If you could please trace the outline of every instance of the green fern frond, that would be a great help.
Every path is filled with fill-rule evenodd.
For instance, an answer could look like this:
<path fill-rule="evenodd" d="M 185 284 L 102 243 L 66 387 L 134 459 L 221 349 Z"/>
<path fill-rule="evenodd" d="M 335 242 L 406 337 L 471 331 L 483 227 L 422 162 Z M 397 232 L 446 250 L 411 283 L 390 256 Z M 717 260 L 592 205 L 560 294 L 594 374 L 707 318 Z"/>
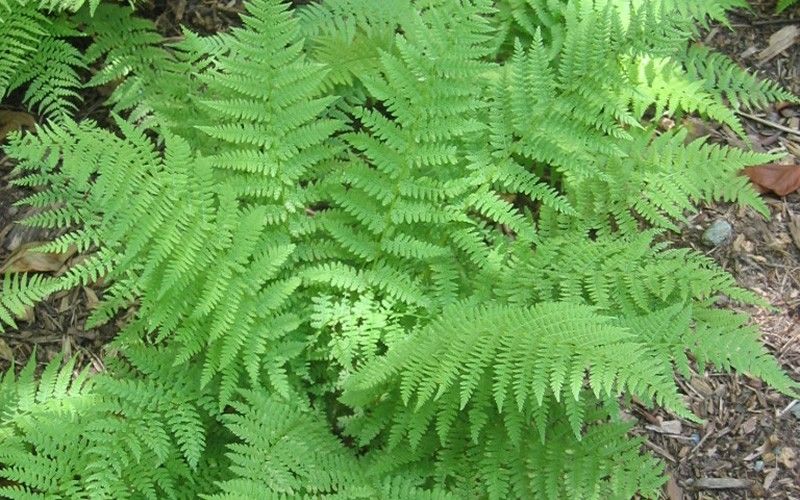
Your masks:
<path fill-rule="evenodd" d="M 0 59 L 24 74 L 13 85 L 30 85 L 30 104 L 61 116 L 28 135 L 13 134 L 6 152 L 17 165 L 17 186 L 33 188 L 22 203 L 37 209 L 27 224 L 67 231 L 43 248 L 56 252 L 76 248 L 85 258 L 59 277 L 7 275 L 0 301 L 0 321 L 7 323 L 49 293 L 104 280 L 102 300 L 86 325 L 113 321 L 119 332 L 106 351 L 105 372 L 69 385 L 73 368 L 47 367 L 38 385 L 27 367 L 19 383 L 7 373 L 0 396 L 0 472 L 6 497 L 124 498 L 622 498 L 658 496 L 664 470 L 618 420 L 621 405 L 631 396 L 692 419 L 675 389 L 674 372 L 689 373 L 690 361 L 760 377 L 788 395 L 797 392 L 742 317 L 713 307 L 718 296 L 761 304 L 708 257 L 661 242 L 703 201 L 735 201 L 766 213 L 764 202 L 737 172 L 744 166 L 774 161 L 774 157 L 689 139 L 679 119 L 674 131 L 661 132 L 654 124 L 661 113 L 697 113 L 738 128 L 732 107 L 787 97 L 704 50 L 687 48 L 703 23 L 719 22 L 742 1 L 403 0 L 384 5 L 362 0 L 332 0 L 295 9 L 281 0 L 249 0 L 241 26 L 207 38 L 185 30 L 181 42 L 168 44 L 154 28 L 121 6 L 71 0 L 17 3 L 3 11 L 25 16 L 13 42 L 0 41 Z M 62 97 L 81 80 L 66 78 L 69 68 L 94 72 L 90 85 L 110 85 L 113 124 L 75 123 Z M 47 87 L 24 62 L 52 40 L 39 62 L 54 59 L 55 86 Z M 75 25 L 91 39 L 82 63 L 65 43 Z M 37 8 L 74 9 L 89 4 L 71 17 L 44 16 Z"/>
<path fill-rule="evenodd" d="M 303 37 L 307 39 L 310 47 L 310 55 L 315 61 L 325 64 L 329 70 L 324 83 L 329 86 L 349 86 L 365 75 L 374 75 L 379 69 L 381 52 L 392 52 L 396 32 L 404 20 L 413 15 L 412 2 L 405 0 L 378 5 L 374 2 L 361 0 L 334 0 L 329 2 L 306 5 L 299 9 L 297 15 Z"/>
<path fill-rule="evenodd" d="M 54 281 L 50 278 L 37 274 L 27 274 L 7 273 L 3 278 L 2 287 L 0 295 L 0 328 L 5 324 L 16 330 L 17 326 L 15 318 L 26 316 L 26 308 L 32 307 L 48 297 L 56 290 Z"/>
<path fill-rule="evenodd" d="M 229 445 L 229 456 L 232 463 L 231 470 L 237 478 L 218 483 L 224 494 L 203 496 L 205 498 L 237 498 L 280 494 L 298 497 L 308 494 L 316 495 L 344 491 L 365 482 L 355 459 L 320 423 L 309 411 L 290 403 L 255 392 L 245 392 L 245 402 L 233 404 L 238 413 L 223 416 L 226 425 L 240 441 Z"/>
<path fill-rule="evenodd" d="M 613 395 L 624 389 L 647 398 L 651 397 L 681 413 L 685 413 L 671 380 L 669 367 L 659 365 L 658 359 L 646 353 L 644 345 L 633 342 L 629 333 L 612 327 L 588 307 L 553 303 L 541 303 L 530 309 L 493 308 L 475 311 L 470 308 L 454 308 L 445 312 L 441 319 L 389 352 L 387 356 L 369 364 L 346 382 L 345 401 L 358 405 L 365 404 L 378 389 L 396 378 L 402 403 L 422 412 L 441 397 L 450 404 L 457 403 L 459 411 L 486 411 L 478 405 L 486 401 L 470 403 L 476 390 L 490 393 L 498 410 L 506 410 L 506 400 L 514 400 L 517 412 L 542 405 L 545 397 L 551 397 L 558 401 L 578 401 L 588 372 L 588 383 L 596 397 Z M 581 418 L 575 415 L 571 422 L 579 434 Z M 448 397 L 450 393 L 459 394 L 456 399 Z M 614 355 L 624 351 L 626 356 Z"/>
<path fill-rule="evenodd" d="M 60 357 L 49 362 L 38 381 L 32 380 L 36 362 L 33 357 L 17 379 L 11 370 L 3 378 L 0 405 L 0 475 L 5 481 L 0 490 L 6 498 L 29 498 L 36 495 L 45 496 L 111 498 L 138 496 L 151 497 L 164 495 L 174 497 L 190 494 L 195 483 L 190 474 L 191 469 L 199 466 L 205 425 L 192 402 L 196 397 L 197 379 L 177 374 L 180 370 L 164 370 L 165 357 L 147 353 L 147 361 L 137 360 L 142 371 L 127 371 L 128 379 L 114 380 L 107 376 L 88 378 L 86 369 L 74 376 L 74 358 L 62 365 Z M 149 384 L 134 378 L 154 369 L 171 379 L 170 385 Z M 119 367 L 116 375 L 126 375 L 126 369 Z"/>
<path fill-rule="evenodd" d="M 47 26 L 49 23 L 46 17 L 41 14 L 33 7 L 19 7 L 16 3 L 8 4 L 4 2 L 0 6 L 0 38 L 4 41 L 0 49 L 0 96 L 5 97 L 11 89 L 11 84 L 15 79 L 18 73 L 33 56 L 36 52 L 42 39 L 48 36 Z"/>
<path fill-rule="evenodd" d="M 708 49 L 700 45 L 692 45 L 685 55 L 685 64 L 690 76 L 704 83 L 705 89 L 727 99 L 734 108 L 743 107 L 753 109 L 761 108 L 778 101 L 798 102 L 798 97 L 780 87 L 777 83 L 757 78 L 723 54 L 712 52 Z"/>
<path fill-rule="evenodd" d="M 707 307 L 695 311 L 696 324 L 694 334 L 685 339 L 690 351 L 694 354 L 701 367 L 711 364 L 718 369 L 727 370 L 733 369 L 761 379 L 785 394 L 796 396 L 800 393 L 800 383 L 790 379 L 760 342 L 760 333 L 752 326 L 747 324 L 749 319 L 742 314 Z"/>

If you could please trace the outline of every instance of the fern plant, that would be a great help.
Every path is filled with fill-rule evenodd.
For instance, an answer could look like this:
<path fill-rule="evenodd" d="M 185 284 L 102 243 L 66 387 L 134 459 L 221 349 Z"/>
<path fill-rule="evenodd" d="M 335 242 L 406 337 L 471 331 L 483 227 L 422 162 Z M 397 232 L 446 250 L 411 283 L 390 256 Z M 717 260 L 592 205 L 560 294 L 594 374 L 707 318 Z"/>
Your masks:
<path fill-rule="evenodd" d="M 94 41 L 84 54 L 97 71 L 90 85 L 114 81 L 112 124 L 63 118 L 12 139 L 5 152 L 17 161 L 18 185 L 35 188 L 24 202 L 41 210 L 26 223 L 67 230 L 43 249 L 57 252 L 73 245 L 87 257 L 59 278 L 9 276 L 0 295 L 0 320 L 13 326 L 14 314 L 57 291 L 86 285 L 101 277 L 108 286 L 90 324 L 99 324 L 131 311 L 108 351 L 108 372 L 69 383 L 72 365 L 49 364 L 36 387 L 29 367 L 17 380 L 10 371 L 5 380 L 11 395 L 0 420 L 11 451 L 0 455 L 4 494 L 15 496 L 266 498 L 605 498 L 656 497 L 663 481 L 661 464 L 643 451 L 619 416 L 632 397 L 691 420 L 674 382 L 674 373 L 688 374 L 691 363 L 755 375 L 789 395 L 798 389 L 761 345 L 746 317 L 715 308 L 718 295 L 753 304 L 759 301 L 703 256 L 656 242 L 702 202 L 727 199 L 765 212 L 763 202 L 736 172 L 775 157 L 687 139 L 685 131 L 660 132 L 654 123 L 663 114 L 696 113 L 742 131 L 733 107 L 793 98 L 771 83 L 760 81 L 716 54 L 690 46 L 698 24 L 724 20 L 725 11 L 742 2 L 539 0 L 399 0 L 383 6 L 361 0 L 332 0 L 295 9 L 277 0 L 250 0 L 240 28 L 205 38 L 186 31 L 183 41 L 167 47 L 147 24 L 114 6 L 102 6 L 79 23 Z M 106 26 L 131 33 L 126 42 L 106 35 Z M 69 418 L 69 432 L 58 434 L 59 418 Z"/>
<path fill-rule="evenodd" d="M 107 35 L 114 33 L 111 26 L 99 19 L 92 23 L 94 30 L 81 31 L 78 24 L 82 17 L 93 17 L 101 0 L 2 0 L 0 4 L 0 36 L 3 40 L 0 50 L 0 100 L 4 98 L 17 89 L 24 88 L 23 103 L 30 109 L 41 115 L 51 118 L 67 117 L 76 112 L 81 98 L 80 91 L 85 85 L 83 76 L 93 61 L 89 54 L 84 55 L 70 40 L 100 33 Z"/>

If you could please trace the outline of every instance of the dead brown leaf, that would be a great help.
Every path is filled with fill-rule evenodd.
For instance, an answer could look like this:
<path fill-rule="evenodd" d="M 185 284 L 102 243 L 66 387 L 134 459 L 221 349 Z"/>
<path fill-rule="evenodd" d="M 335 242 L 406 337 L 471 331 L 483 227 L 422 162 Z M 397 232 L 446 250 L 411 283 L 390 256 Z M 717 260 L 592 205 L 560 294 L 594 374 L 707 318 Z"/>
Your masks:
<path fill-rule="evenodd" d="M 183 19 L 185 14 L 187 2 L 186 0 L 177 0 L 174 4 L 173 9 L 176 21 L 181 22 Z"/>
<path fill-rule="evenodd" d="M 4 110 L 0 110 L 0 142 L 3 142 L 8 134 L 14 131 L 26 129 L 29 130 L 34 130 L 36 126 L 36 122 L 33 116 L 27 113 L 23 112 Z"/>
<path fill-rule="evenodd" d="M 800 165 L 789 165 L 773 163 L 743 169 L 742 173 L 748 176 L 756 188 L 761 192 L 773 192 L 779 196 L 784 196 L 797 190 L 800 189 Z"/>
<path fill-rule="evenodd" d="M 683 500 L 684 496 L 683 490 L 678 484 L 674 477 L 670 475 L 669 479 L 666 485 L 666 492 L 669 500 Z"/>
<path fill-rule="evenodd" d="M 43 242 L 31 242 L 22 245 L 13 252 L 6 262 L 0 269 L 0 273 L 23 272 L 55 272 L 62 268 L 65 262 L 76 253 L 77 249 L 71 246 L 68 251 L 64 253 L 45 253 L 33 251 L 34 249 L 44 244 Z"/>

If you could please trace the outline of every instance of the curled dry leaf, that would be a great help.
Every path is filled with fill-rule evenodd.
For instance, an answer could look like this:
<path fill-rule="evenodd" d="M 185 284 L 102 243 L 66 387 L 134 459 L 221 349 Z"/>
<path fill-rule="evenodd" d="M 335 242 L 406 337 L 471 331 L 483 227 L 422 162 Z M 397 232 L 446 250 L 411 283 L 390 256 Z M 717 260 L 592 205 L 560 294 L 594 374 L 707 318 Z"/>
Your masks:
<path fill-rule="evenodd" d="M 772 192 L 779 196 L 784 196 L 800 189 L 800 165 L 794 164 L 782 164 L 772 163 L 743 169 L 742 173 L 748 176 L 759 192 Z"/>
<path fill-rule="evenodd" d="M 0 110 L 0 142 L 3 142 L 8 134 L 14 131 L 26 129 L 31 130 L 35 129 L 36 122 L 33 116 L 27 113 L 14 111 Z"/>
<path fill-rule="evenodd" d="M 66 253 L 41 253 L 34 250 L 44 244 L 43 242 L 31 242 L 22 245 L 14 251 L 5 264 L 0 269 L 0 273 L 25 272 L 55 272 L 62 268 L 66 261 L 72 257 L 78 250 L 74 247 L 70 247 Z"/>

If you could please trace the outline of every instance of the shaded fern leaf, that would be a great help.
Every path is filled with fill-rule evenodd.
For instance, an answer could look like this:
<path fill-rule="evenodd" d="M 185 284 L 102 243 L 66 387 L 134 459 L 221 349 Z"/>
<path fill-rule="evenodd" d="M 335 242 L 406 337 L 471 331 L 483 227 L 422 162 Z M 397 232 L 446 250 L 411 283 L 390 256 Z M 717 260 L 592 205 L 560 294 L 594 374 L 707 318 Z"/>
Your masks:
<path fill-rule="evenodd" d="M 443 317 L 391 351 L 383 358 L 369 363 L 346 383 L 345 402 L 362 406 L 386 384 L 396 382 L 402 402 L 418 411 L 427 411 L 433 403 L 456 405 L 459 411 L 487 411 L 477 405 L 487 403 L 480 394 L 490 393 L 498 411 L 508 410 L 506 403 L 512 400 L 518 412 L 544 404 L 546 396 L 560 402 L 579 401 L 586 382 L 596 397 L 609 397 L 624 390 L 647 399 L 652 398 L 687 416 L 672 381 L 670 367 L 648 352 L 646 345 L 637 343 L 631 333 L 613 326 L 586 306 L 552 303 L 541 303 L 529 309 L 497 307 L 475 310 L 471 308 L 452 308 L 445 311 Z M 569 417 L 576 434 L 580 433 L 582 419 L 578 413 Z M 472 401 L 477 391 L 479 400 Z"/>
<path fill-rule="evenodd" d="M 286 495 L 297 497 L 345 491 L 360 485 L 364 489 L 364 483 L 355 458 L 336 440 L 311 412 L 300 407 L 295 403 L 287 403 L 258 392 L 249 391 L 243 394 L 246 402 L 233 404 L 238 413 L 223 416 L 227 427 L 241 440 L 230 444 L 228 454 L 232 463 L 231 472 L 237 477 L 219 483 L 222 494 L 204 496 L 206 498 L 235 498 Z"/>

